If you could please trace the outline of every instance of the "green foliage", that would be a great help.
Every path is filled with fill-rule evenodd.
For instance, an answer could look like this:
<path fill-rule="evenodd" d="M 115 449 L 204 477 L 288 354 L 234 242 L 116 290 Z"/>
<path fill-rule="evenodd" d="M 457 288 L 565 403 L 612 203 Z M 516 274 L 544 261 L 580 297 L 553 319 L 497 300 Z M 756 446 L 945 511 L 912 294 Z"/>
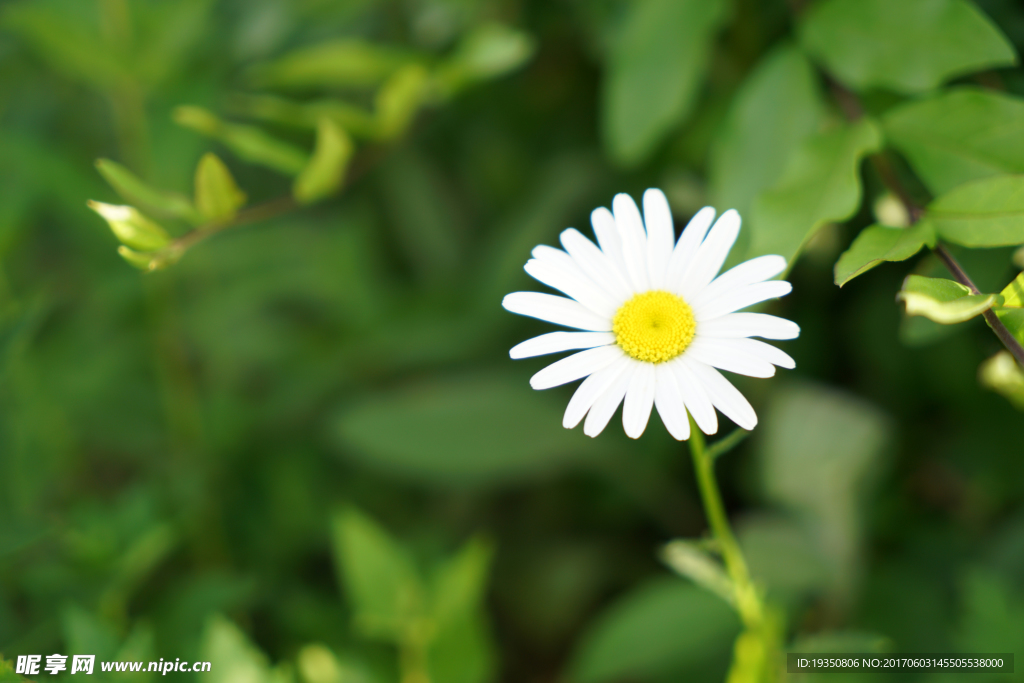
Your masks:
<path fill-rule="evenodd" d="M 104 178 L 124 200 L 152 212 L 174 218 L 178 218 L 197 223 L 201 220 L 201 216 L 188 198 L 180 194 L 153 188 L 144 182 L 122 165 L 107 159 L 99 159 L 96 163 L 96 168 Z"/>
<path fill-rule="evenodd" d="M 180 125 L 217 140 L 229 148 L 240 158 L 251 163 L 261 165 L 287 175 L 296 175 L 305 167 L 308 161 L 306 153 L 297 147 L 274 137 L 259 128 L 246 125 L 226 123 L 210 112 L 201 108 L 192 106 L 180 106 L 174 112 L 174 120 Z"/>
<path fill-rule="evenodd" d="M 250 641 L 238 627 L 221 615 L 213 615 L 207 620 L 203 637 L 202 657 L 205 661 L 216 662 L 220 666 L 212 667 L 205 678 L 216 683 L 226 683 L 243 680 L 253 683 L 292 683 L 294 676 L 288 667 L 272 668 L 266 655 Z"/>
<path fill-rule="evenodd" d="M 709 182 L 717 207 L 737 209 L 742 216 L 748 216 L 750 206 L 757 195 L 777 183 L 793 151 L 815 132 L 823 118 L 823 106 L 813 67 L 798 49 L 790 45 L 783 45 L 765 58 L 747 78 L 737 94 L 715 140 L 709 160 Z"/>
<path fill-rule="evenodd" d="M 905 0 L 895 3 L 884 0 L 824 0 L 815 4 L 807 11 L 800 28 L 801 42 L 831 73 L 855 89 L 884 88 L 907 93 L 920 93 L 934 88 L 953 77 L 972 72 L 1017 63 L 1014 48 L 988 18 L 967 0 Z"/>
<path fill-rule="evenodd" d="M 354 144 L 346 132 L 327 118 L 322 118 L 318 124 L 316 146 L 308 164 L 296 178 L 293 192 L 298 202 L 305 204 L 310 203 L 331 195 L 340 188 L 354 150 Z"/>
<path fill-rule="evenodd" d="M 1024 173 L 1024 100 L 1002 93 L 970 87 L 960 87 L 943 91 L 923 100 L 913 101 L 890 110 L 882 120 L 887 140 L 910 160 L 915 170 L 933 193 L 939 196 L 966 182 L 998 175 Z"/>
<path fill-rule="evenodd" d="M 970 182 L 940 196 L 928 206 L 928 218 L 934 225 L 939 237 L 953 243 L 971 247 L 992 247 L 1024 243 L 1024 175 L 1006 175 Z"/>
<path fill-rule="evenodd" d="M 583 454 L 594 456 L 608 453 L 600 442 L 591 442 L 579 432 L 567 431 L 561 427 L 558 416 L 564 408 L 559 400 L 536 395 L 520 382 L 503 375 L 482 375 L 411 383 L 398 391 L 381 392 L 344 408 L 337 418 L 336 432 L 344 449 L 370 465 L 427 482 L 442 483 L 483 484 L 531 477 L 569 463 Z M 396 424 L 404 425 L 402 429 L 390 428 Z"/>
<path fill-rule="evenodd" d="M 363 88 L 379 85 L 397 70 L 413 61 L 423 60 L 416 52 L 405 49 L 385 46 L 354 38 L 345 38 L 316 44 L 298 49 L 270 62 L 252 67 L 249 74 L 250 82 L 259 87 L 274 87 L 294 89 L 327 87 L 338 88 Z"/>
<path fill-rule="evenodd" d="M 439 65 L 435 76 L 440 92 L 450 95 L 470 85 L 500 77 L 521 67 L 533 56 L 536 47 L 533 39 L 526 33 L 501 24 L 489 23 L 477 27 L 462 37 L 452 54 Z"/>
<path fill-rule="evenodd" d="M 1008 351 L 1002 351 L 983 363 L 979 369 L 979 380 L 983 386 L 1002 395 L 1019 410 L 1024 411 L 1024 372 Z M 1019 341 L 1021 336 L 1018 328 L 1017 336 Z"/>
<path fill-rule="evenodd" d="M 906 279 L 897 298 L 905 303 L 907 314 L 913 316 L 923 316 L 935 322 L 943 324 L 953 324 L 963 322 L 979 315 L 993 306 L 999 300 L 996 294 L 972 294 L 970 289 L 952 280 L 941 278 L 933 278 L 910 274 Z"/>
<path fill-rule="evenodd" d="M 834 268 L 834 282 L 840 287 L 883 262 L 893 262 L 904 261 L 916 254 L 925 246 L 934 247 L 936 238 L 931 224 L 927 221 L 921 221 L 908 228 L 895 228 L 883 225 L 872 225 L 861 231 L 848 250 L 841 255 Z"/>
<path fill-rule="evenodd" d="M 645 160 L 660 141 L 690 113 L 708 61 L 712 39 L 727 16 L 729 6 L 727 0 L 650 0 L 631 5 L 610 54 L 603 87 L 602 130 L 604 141 L 612 157 L 620 164 L 633 166 Z"/>
<path fill-rule="evenodd" d="M 570 669 L 570 680 L 582 683 L 596 683 L 626 679 L 648 680 L 686 676 L 686 672 L 706 666 L 727 651 L 738 630 L 738 622 L 734 613 L 717 597 L 691 584 L 675 579 L 656 579 L 637 587 L 617 601 L 600 617 L 582 638 Z"/>
<path fill-rule="evenodd" d="M 791 156 L 779 181 L 770 189 L 757 196 L 751 209 L 749 230 L 751 234 L 747 257 L 769 254 L 780 254 L 790 262 L 822 226 L 829 222 L 847 219 L 858 209 L 861 199 L 859 168 L 862 157 L 878 150 L 881 144 L 881 133 L 872 121 L 864 120 L 855 124 L 847 125 L 809 137 Z"/>
<path fill-rule="evenodd" d="M 134 207 L 105 204 L 98 202 L 89 202 L 88 206 L 105 220 L 118 240 L 130 248 L 145 251 L 151 251 L 159 249 L 167 245 L 171 239 L 165 229 L 138 211 Z"/>

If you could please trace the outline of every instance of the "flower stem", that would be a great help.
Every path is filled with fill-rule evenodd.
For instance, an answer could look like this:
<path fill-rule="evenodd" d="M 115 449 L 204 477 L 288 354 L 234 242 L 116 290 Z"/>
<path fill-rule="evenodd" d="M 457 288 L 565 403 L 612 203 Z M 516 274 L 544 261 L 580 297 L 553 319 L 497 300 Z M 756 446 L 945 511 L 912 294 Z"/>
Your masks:
<path fill-rule="evenodd" d="M 714 471 L 714 462 L 705 445 L 703 434 L 691 420 L 690 448 L 703 504 L 713 536 L 717 543 L 728 574 L 732 582 L 737 610 L 746 628 L 751 630 L 760 626 L 764 618 L 764 608 L 761 597 L 751 580 L 745 559 L 727 518 Z"/>

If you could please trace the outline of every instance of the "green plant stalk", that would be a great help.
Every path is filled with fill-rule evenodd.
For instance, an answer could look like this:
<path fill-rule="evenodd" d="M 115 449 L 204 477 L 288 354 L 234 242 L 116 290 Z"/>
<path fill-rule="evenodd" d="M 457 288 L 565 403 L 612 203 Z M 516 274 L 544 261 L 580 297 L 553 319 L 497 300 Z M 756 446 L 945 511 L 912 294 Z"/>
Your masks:
<path fill-rule="evenodd" d="M 714 471 L 714 462 L 706 447 L 703 435 L 691 417 L 691 436 L 689 442 L 697 479 L 705 512 L 714 538 L 717 543 L 728 575 L 732 581 L 737 610 L 747 630 L 757 630 L 764 621 L 765 609 L 760 595 L 751 580 L 747 564 L 727 518 Z"/>

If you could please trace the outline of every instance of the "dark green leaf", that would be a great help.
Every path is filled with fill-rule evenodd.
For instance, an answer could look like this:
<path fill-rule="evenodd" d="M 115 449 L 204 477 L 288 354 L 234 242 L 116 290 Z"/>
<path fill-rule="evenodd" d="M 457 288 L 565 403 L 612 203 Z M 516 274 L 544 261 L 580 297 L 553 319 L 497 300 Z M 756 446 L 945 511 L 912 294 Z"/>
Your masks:
<path fill-rule="evenodd" d="M 739 629 L 739 622 L 733 611 L 719 598 L 690 583 L 677 579 L 659 579 L 640 585 L 621 598 L 596 620 L 583 635 L 569 670 L 569 679 L 576 683 L 600 683 L 624 680 L 642 680 L 702 664 L 717 653 L 728 650 Z"/>
<path fill-rule="evenodd" d="M 1024 99 L 993 91 L 970 87 L 961 87 L 939 93 L 927 99 L 908 103 L 887 112 L 882 121 L 887 140 L 907 157 L 933 194 L 942 194 L 963 183 L 996 175 L 1024 173 Z"/>
<path fill-rule="evenodd" d="M 755 199 L 750 218 L 751 241 L 746 258 L 769 254 L 781 254 L 791 263 L 810 238 L 826 223 L 848 219 L 856 210 L 861 200 L 859 165 L 862 157 L 877 150 L 881 144 L 881 134 L 872 121 L 865 119 L 859 122 L 816 135 L 806 140 L 790 160 L 780 181 L 775 187 L 762 193 Z"/>
<path fill-rule="evenodd" d="M 995 25 L 971 3 L 963 0 L 824 0 L 812 5 L 803 18 L 800 28 L 801 43 L 833 74 L 849 86 L 858 89 L 875 87 L 910 93 L 922 92 L 936 87 L 952 77 L 980 70 L 1015 64 L 1016 56 L 1012 46 Z"/>
<path fill-rule="evenodd" d="M 824 112 L 816 76 L 811 65 L 800 51 L 790 45 L 784 45 L 764 59 L 749 76 L 736 95 L 711 150 L 709 180 L 715 205 L 723 210 L 734 207 L 745 218 L 756 195 L 776 184 L 794 150 L 818 128 Z"/>
<path fill-rule="evenodd" d="M 724 0 L 648 0 L 630 4 L 620 34 L 609 56 L 603 83 L 602 128 L 604 142 L 612 157 L 621 164 L 634 165 L 644 160 L 664 137 L 689 114 L 708 62 L 711 42 L 717 29 L 726 18 L 728 5 Z"/>
<path fill-rule="evenodd" d="M 484 24 L 474 29 L 461 39 L 453 54 L 437 68 L 436 78 L 442 90 L 450 94 L 475 82 L 493 79 L 519 68 L 532 57 L 536 48 L 534 40 L 527 33 L 499 24 Z"/>
<path fill-rule="evenodd" d="M 861 231 L 848 250 L 842 254 L 835 266 L 834 273 L 835 283 L 841 287 L 849 281 L 886 261 L 904 261 L 918 252 L 924 246 L 933 247 L 935 243 L 934 228 L 926 221 L 921 221 L 908 228 L 895 228 L 882 225 L 873 225 Z"/>
<path fill-rule="evenodd" d="M 397 391 L 386 391 L 355 402 L 342 411 L 336 424 L 337 433 L 346 452 L 371 464 L 431 482 L 450 484 L 500 482 L 531 476 L 554 469 L 580 457 L 603 452 L 600 442 L 590 440 L 580 432 L 562 429 L 560 422 L 564 407 L 563 399 L 531 390 L 524 376 L 479 375 L 453 380 L 417 382 Z"/>

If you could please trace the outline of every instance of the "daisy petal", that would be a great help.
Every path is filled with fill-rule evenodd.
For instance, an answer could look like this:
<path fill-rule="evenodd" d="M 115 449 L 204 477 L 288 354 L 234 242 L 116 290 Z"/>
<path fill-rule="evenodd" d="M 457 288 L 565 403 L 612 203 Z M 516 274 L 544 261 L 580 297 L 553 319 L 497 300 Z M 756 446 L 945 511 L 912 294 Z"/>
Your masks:
<path fill-rule="evenodd" d="M 544 390 L 565 384 L 589 375 L 606 367 L 617 359 L 622 357 L 623 353 L 619 347 L 613 345 L 593 348 L 579 352 L 555 362 L 535 374 L 530 380 L 531 387 L 537 390 Z"/>
<path fill-rule="evenodd" d="M 630 358 L 624 356 L 610 365 L 592 374 L 581 383 L 569 402 L 563 418 L 563 427 L 570 429 L 575 427 L 592 407 L 596 401 L 631 364 Z"/>
<path fill-rule="evenodd" d="M 694 340 L 686 350 L 686 356 L 695 360 L 719 369 L 750 377 L 765 378 L 775 376 L 775 367 L 771 363 L 748 351 L 730 344 L 732 342 L 754 340 L 720 339 L 710 339 L 705 337 Z"/>
<path fill-rule="evenodd" d="M 640 437 L 646 428 L 654 402 L 656 383 L 656 374 L 654 366 L 648 363 L 643 363 L 634 372 L 625 396 L 623 411 L 623 424 L 626 434 L 631 438 L 636 439 Z"/>
<path fill-rule="evenodd" d="M 745 313 L 732 313 L 713 319 L 701 322 L 698 331 L 698 335 L 719 338 L 761 337 L 767 339 L 782 340 L 798 338 L 800 331 L 799 325 L 786 319 L 762 313 Z"/>
<path fill-rule="evenodd" d="M 697 251 L 687 271 L 682 278 L 677 292 L 684 300 L 691 301 L 718 273 L 725 261 L 739 233 L 741 221 L 739 214 L 735 210 L 729 209 L 718 219 Z"/>
<path fill-rule="evenodd" d="M 557 324 L 589 331 L 611 332 L 611 319 L 602 317 L 594 313 L 578 302 L 559 296 L 535 292 L 515 292 L 505 296 L 502 303 L 503 307 L 511 312 L 540 319 Z"/>
<path fill-rule="evenodd" d="M 785 281 L 777 281 L 773 280 L 749 285 L 721 295 L 712 300 L 693 306 L 693 312 L 698 323 L 717 318 L 768 299 L 782 297 L 792 291 L 792 285 Z"/>
<path fill-rule="evenodd" d="M 640 214 L 635 202 L 630 196 L 624 193 L 620 193 L 613 198 L 613 212 L 617 229 L 621 239 L 623 255 L 629 280 L 637 291 L 645 291 L 650 289 L 647 273 L 646 252 L 646 236 Z"/>
<path fill-rule="evenodd" d="M 682 356 L 666 364 L 671 368 L 676 379 L 680 393 L 686 408 L 690 412 L 699 428 L 707 435 L 715 434 L 718 429 L 718 422 L 712 401 L 705 390 L 684 361 Z"/>
<path fill-rule="evenodd" d="M 608 423 L 625 396 L 632 377 L 639 364 L 634 362 L 628 364 L 624 371 L 604 390 L 591 408 L 584 423 L 584 433 L 593 438 L 600 434 Z"/>
<path fill-rule="evenodd" d="M 675 247 L 670 258 L 666 278 L 666 287 L 668 291 L 676 291 L 689 267 L 697 250 L 704 239 L 714 220 L 716 213 L 714 207 L 704 207 L 689 221 Z"/>
<path fill-rule="evenodd" d="M 690 427 L 683 399 L 674 373 L 666 368 L 665 371 L 657 371 L 655 394 L 655 405 L 665 427 L 676 440 L 685 441 L 690 437 Z"/>
<path fill-rule="evenodd" d="M 560 291 L 582 304 L 595 313 L 601 316 L 611 318 L 615 313 L 618 307 L 604 292 L 593 284 L 585 276 L 577 275 L 579 269 L 572 263 L 572 271 L 535 259 L 530 259 L 524 268 L 529 275 L 540 282 Z"/>
<path fill-rule="evenodd" d="M 539 245 L 532 250 L 531 254 L 535 259 L 572 272 L 576 272 L 579 268 L 572 259 L 569 254 L 557 248 L 546 245 Z"/>
<path fill-rule="evenodd" d="M 684 358 L 683 361 L 697 379 L 703 386 L 712 402 L 720 411 L 740 427 L 749 431 L 753 429 L 757 423 L 756 413 L 745 397 L 723 376 L 714 368 L 692 359 Z"/>
<path fill-rule="evenodd" d="M 796 365 L 794 359 L 780 349 L 764 342 L 752 339 L 742 338 L 744 339 L 707 339 L 707 342 L 722 348 L 730 353 L 735 352 L 750 355 L 770 364 L 787 369 L 794 369 Z"/>
<path fill-rule="evenodd" d="M 615 343 L 615 335 L 607 332 L 553 332 L 529 339 L 517 345 L 510 350 L 510 358 L 515 359 L 520 359 L 579 349 L 587 349 Z"/>
<path fill-rule="evenodd" d="M 617 300 L 624 301 L 628 299 L 632 292 L 623 275 L 605 253 L 596 245 L 575 229 L 571 228 L 562 232 L 560 238 L 563 246 L 579 269 Z"/>
<path fill-rule="evenodd" d="M 622 274 L 628 283 L 628 275 L 626 269 L 626 264 L 623 254 L 622 240 L 617 229 L 615 219 L 611 212 L 606 207 L 600 207 L 591 212 L 591 223 L 601 249 Z"/>
<path fill-rule="evenodd" d="M 710 301 L 720 295 L 741 287 L 761 282 L 776 276 L 786 268 L 786 261 L 782 256 L 769 255 L 755 258 L 738 265 L 716 278 L 706 287 L 695 295 L 691 304 L 699 306 L 702 301 Z"/>
<path fill-rule="evenodd" d="M 661 189 L 647 189 L 643 196 L 644 223 L 647 231 L 647 258 L 648 274 L 651 288 L 661 290 L 665 288 L 668 266 L 672 253 L 674 241 L 674 229 L 671 212 L 666 196 Z"/>

